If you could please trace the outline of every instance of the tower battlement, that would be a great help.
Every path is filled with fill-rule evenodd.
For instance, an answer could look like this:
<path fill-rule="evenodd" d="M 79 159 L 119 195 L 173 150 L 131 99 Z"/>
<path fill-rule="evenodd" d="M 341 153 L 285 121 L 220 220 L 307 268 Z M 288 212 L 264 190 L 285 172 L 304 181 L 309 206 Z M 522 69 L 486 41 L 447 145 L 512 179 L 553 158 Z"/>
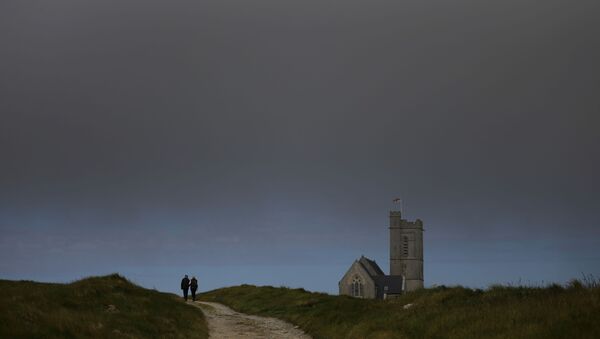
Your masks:
<path fill-rule="evenodd" d="M 402 215 L 400 211 L 390 211 L 389 218 L 390 216 L 390 228 L 394 228 L 398 227 L 403 228 L 423 228 L 423 224 L 422 220 L 418 219 L 414 221 L 410 221 L 406 219 L 402 219 Z"/>

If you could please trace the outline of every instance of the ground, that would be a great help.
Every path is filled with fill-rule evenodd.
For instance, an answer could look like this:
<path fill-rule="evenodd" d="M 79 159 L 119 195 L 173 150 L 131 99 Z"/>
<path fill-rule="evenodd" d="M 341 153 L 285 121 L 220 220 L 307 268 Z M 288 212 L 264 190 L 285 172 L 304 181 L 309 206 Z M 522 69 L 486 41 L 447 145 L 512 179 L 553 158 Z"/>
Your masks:
<path fill-rule="evenodd" d="M 212 302 L 197 302 L 189 302 L 195 306 L 199 307 L 203 312 L 208 323 L 210 338 L 238 338 L 242 339 L 259 338 L 279 338 L 302 339 L 310 339 L 311 337 L 306 334 L 296 326 L 281 320 L 273 318 L 250 315 L 237 312 L 221 304 Z"/>

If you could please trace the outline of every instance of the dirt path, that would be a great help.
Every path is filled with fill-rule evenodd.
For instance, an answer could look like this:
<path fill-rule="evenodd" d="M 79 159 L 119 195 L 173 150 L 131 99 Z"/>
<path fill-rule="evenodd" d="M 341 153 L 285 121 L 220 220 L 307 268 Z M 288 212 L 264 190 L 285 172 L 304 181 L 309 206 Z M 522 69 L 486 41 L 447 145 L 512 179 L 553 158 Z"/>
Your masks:
<path fill-rule="evenodd" d="M 312 338 L 295 326 L 279 319 L 256 316 L 239 313 L 222 304 L 209 302 L 197 302 L 191 304 L 201 308 L 205 315 L 207 320 L 211 338 L 227 339 L 234 338 L 238 339 L 261 338 L 282 338 L 305 339 Z"/>

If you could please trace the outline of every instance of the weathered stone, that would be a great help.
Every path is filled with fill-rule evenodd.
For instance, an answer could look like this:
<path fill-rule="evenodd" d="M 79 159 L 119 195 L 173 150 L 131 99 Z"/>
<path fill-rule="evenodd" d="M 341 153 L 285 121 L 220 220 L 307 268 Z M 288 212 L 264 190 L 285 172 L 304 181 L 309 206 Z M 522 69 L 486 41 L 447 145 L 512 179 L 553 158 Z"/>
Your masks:
<path fill-rule="evenodd" d="M 390 211 L 390 275 L 386 275 L 375 262 L 363 256 L 354 262 L 339 282 L 339 294 L 363 298 L 375 298 L 384 299 L 396 296 L 402 293 L 415 290 L 423 287 L 423 222 L 419 219 L 413 222 L 402 219 L 401 212 L 397 211 Z"/>

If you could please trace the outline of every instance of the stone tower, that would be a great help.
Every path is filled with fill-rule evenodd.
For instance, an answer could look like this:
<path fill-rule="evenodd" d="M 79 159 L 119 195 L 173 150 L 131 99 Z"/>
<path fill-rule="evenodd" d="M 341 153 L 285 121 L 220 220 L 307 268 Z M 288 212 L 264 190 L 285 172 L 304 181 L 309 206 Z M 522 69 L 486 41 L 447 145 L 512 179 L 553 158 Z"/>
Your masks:
<path fill-rule="evenodd" d="M 390 211 L 390 275 L 395 276 L 405 276 L 405 291 L 412 291 L 419 288 L 423 288 L 423 222 L 419 219 L 413 222 L 403 219 L 400 211 Z"/>

